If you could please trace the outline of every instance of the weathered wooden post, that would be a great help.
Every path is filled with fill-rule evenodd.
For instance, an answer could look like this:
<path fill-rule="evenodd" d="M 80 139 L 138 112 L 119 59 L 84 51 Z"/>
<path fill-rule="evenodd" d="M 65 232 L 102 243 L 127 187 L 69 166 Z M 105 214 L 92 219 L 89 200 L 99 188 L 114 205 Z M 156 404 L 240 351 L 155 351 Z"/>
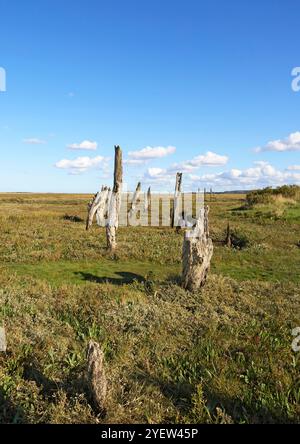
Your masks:
<path fill-rule="evenodd" d="M 212 241 L 209 237 L 209 233 L 208 218 L 209 208 L 207 207 L 200 210 L 200 214 L 196 225 L 190 230 L 186 232 L 184 237 L 182 259 L 183 264 L 182 277 L 182 284 L 184 288 L 190 291 L 196 291 L 205 284 L 208 272 L 210 268 L 210 263 L 213 253 L 213 245 Z"/>
<path fill-rule="evenodd" d="M 121 202 L 121 197 L 123 176 L 122 155 L 122 151 L 119 146 L 115 146 L 115 154 L 114 177 L 114 184 L 109 204 L 108 213 L 108 217 L 106 227 L 107 247 L 112 253 L 115 249 L 117 244 L 116 239 L 116 233 L 118 228 L 119 220 L 119 214 Z"/>
<path fill-rule="evenodd" d="M 179 214 L 181 214 L 181 209 L 182 205 L 180 205 L 181 197 L 182 174 L 183 173 L 177 173 L 176 176 L 175 192 L 174 197 L 173 217 L 172 218 L 172 228 L 177 227 L 178 227 L 179 219 Z"/>
<path fill-rule="evenodd" d="M 87 352 L 87 370 L 86 374 L 89 391 L 93 402 L 97 410 L 101 413 L 105 413 L 105 404 L 107 392 L 107 382 L 104 365 L 104 355 L 98 343 L 91 340 L 88 345 Z"/>
<path fill-rule="evenodd" d="M 144 212 L 148 214 L 149 209 L 151 201 L 151 187 L 149 187 L 146 195 L 145 195 Z"/>
<path fill-rule="evenodd" d="M 141 190 L 141 184 L 140 181 L 137 185 L 136 190 L 134 194 L 132 199 L 131 206 L 130 210 L 128 214 L 129 221 L 135 215 L 136 209 L 137 204 L 140 198 Z"/>
<path fill-rule="evenodd" d="M 99 200 L 99 195 L 100 197 L 101 192 L 97 192 L 99 193 L 96 193 L 89 203 L 87 207 L 88 211 L 86 223 L 86 231 L 87 229 L 88 231 L 92 224 L 94 215 L 95 214 L 95 210 L 94 210 L 96 205 Z"/>
<path fill-rule="evenodd" d="M 94 216 L 100 212 L 100 214 L 104 213 L 106 204 L 108 191 L 107 187 L 102 187 L 101 191 L 97 193 L 91 201 L 88 206 L 88 214 L 86 224 L 86 230 L 89 230 L 93 222 Z"/>
<path fill-rule="evenodd" d="M 102 190 L 101 194 L 101 199 L 98 206 L 96 210 L 96 219 L 98 226 L 105 227 L 106 225 L 106 220 L 105 220 L 108 207 L 108 205 L 110 197 L 110 188 L 106 187 L 105 186 Z"/>

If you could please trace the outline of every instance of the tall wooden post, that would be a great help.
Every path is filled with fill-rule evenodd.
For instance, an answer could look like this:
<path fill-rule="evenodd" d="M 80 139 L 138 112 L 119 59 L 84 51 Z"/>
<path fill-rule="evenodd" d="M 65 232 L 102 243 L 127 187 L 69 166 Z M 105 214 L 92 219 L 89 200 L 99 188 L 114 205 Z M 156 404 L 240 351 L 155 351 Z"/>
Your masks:
<path fill-rule="evenodd" d="M 190 291 L 196 291 L 205 284 L 210 267 L 210 263 L 213 253 L 213 245 L 212 241 L 209 237 L 209 231 L 208 220 L 209 208 L 205 207 L 200 212 L 199 218 L 195 226 L 192 230 L 186 232 L 184 239 L 182 257 L 183 266 L 182 275 L 182 284 L 184 288 Z"/>
<path fill-rule="evenodd" d="M 177 227 L 178 227 L 179 217 L 180 210 L 181 206 L 180 203 L 181 195 L 182 177 L 182 173 L 177 173 L 176 176 L 175 192 L 174 197 L 173 217 L 172 218 L 172 228 Z"/>
<path fill-rule="evenodd" d="M 119 220 L 119 214 L 121 201 L 121 197 L 123 176 L 122 155 L 122 151 L 119 146 L 115 146 L 115 154 L 114 177 L 114 184 L 109 204 L 107 224 L 106 227 L 107 247 L 109 251 L 114 251 L 117 245 L 116 237 L 116 233 L 118 228 Z"/>

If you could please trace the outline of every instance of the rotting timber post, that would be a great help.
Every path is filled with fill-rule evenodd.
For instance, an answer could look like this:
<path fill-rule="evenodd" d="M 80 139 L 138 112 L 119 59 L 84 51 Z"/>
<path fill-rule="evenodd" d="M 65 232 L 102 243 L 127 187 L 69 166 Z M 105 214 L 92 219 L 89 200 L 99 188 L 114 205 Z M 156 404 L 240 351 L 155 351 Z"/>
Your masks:
<path fill-rule="evenodd" d="M 209 236 L 208 216 L 209 212 L 209 208 L 207 206 L 201 209 L 199 217 L 195 226 L 190 230 L 186 231 L 183 244 L 182 261 L 183 265 L 182 274 L 182 284 L 185 289 L 193 292 L 199 289 L 205 284 L 210 267 L 210 263 L 213 253 L 213 243 Z"/>

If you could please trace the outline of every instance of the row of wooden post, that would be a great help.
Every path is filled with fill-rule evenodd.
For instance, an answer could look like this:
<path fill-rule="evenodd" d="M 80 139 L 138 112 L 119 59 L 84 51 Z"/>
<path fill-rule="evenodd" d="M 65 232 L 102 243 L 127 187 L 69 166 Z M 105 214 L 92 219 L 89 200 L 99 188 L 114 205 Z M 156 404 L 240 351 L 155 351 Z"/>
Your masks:
<path fill-rule="evenodd" d="M 185 232 L 184 237 L 182 255 L 182 279 L 183 287 L 193 292 L 204 285 L 210 267 L 210 263 L 213 252 L 213 245 L 209 235 L 208 223 L 209 207 L 204 207 L 200 212 L 197 222 L 193 228 Z M 119 215 L 121 203 L 121 197 L 123 178 L 122 151 L 119 146 L 115 146 L 114 182 L 112 190 L 106 187 L 95 195 L 89 206 L 86 228 L 89 229 L 96 213 L 99 218 L 104 218 L 106 209 L 108 206 L 108 212 L 106 219 L 106 229 L 107 247 L 109 251 L 114 252 L 117 245 L 117 241 L 116 237 L 119 224 Z M 172 219 L 172 227 L 179 227 L 179 223 L 182 217 L 180 204 L 182 188 L 182 173 L 177 173 L 176 178 Z M 131 207 L 128 214 L 129 219 L 134 216 L 141 192 L 141 183 L 139 182 L 133 196 Z M 149 187 L 145 203 L 145 211 L 148 213 L 150 202 L 151 192 Z"/>
<path fill-rule="evenodd" d="M 208 193 L 205 187 L 204 189 L 204 203 L 207 199 L 207 197 L 206 197 Z M 209 193 L 210 197 L 210 201 L 212 201 L 213 191 L 211 187 Z"/>

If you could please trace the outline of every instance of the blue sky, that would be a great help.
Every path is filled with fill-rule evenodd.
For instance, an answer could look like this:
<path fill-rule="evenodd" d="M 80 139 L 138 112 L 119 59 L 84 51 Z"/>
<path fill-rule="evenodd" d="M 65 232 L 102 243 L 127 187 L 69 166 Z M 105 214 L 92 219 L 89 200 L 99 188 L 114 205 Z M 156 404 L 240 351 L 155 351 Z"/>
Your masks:
<path fill-rule="evenodd" d="M 300 66 L 299 27 L 300 4 L 298 0 L 206 0 L 138 0 L 116 0 L 112 2 L 97 0 L 0 0 L 0 66 L 6 70 L 6 92 L 0 92 L 0 191 L 71 192 L 94 192 L 103 184 L 111 184 L 113 148 L 116 143 L 123 147 L 125 179 L 131 189 L 138 180 L 161 190 L 173 188 L 175 170 L 183 171 L 185 187 L 194 189 L 212 186 L 216 190 L 248 188 L 285 183 L 300 183 L 300 93 L 292 90 L 292 68 Z"/>

